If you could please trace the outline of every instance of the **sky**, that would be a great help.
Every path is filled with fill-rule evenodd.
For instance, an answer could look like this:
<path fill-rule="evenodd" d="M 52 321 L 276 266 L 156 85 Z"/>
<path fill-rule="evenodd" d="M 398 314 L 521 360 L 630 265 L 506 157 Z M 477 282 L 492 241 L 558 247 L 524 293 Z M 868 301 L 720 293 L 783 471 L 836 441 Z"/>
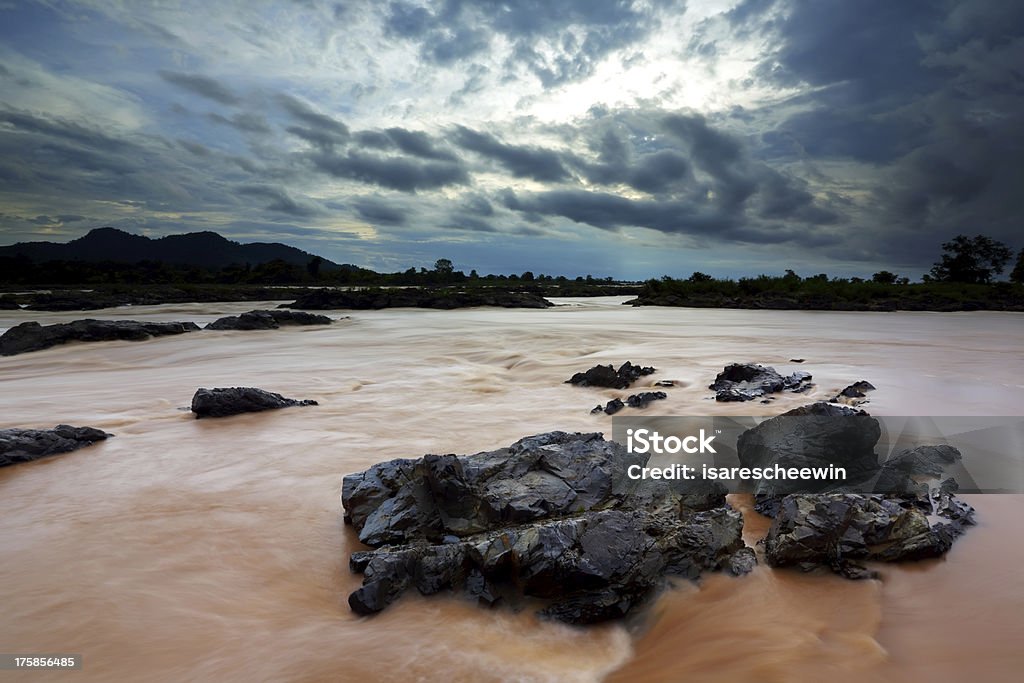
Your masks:
<path fill-rule="evenodd" d="M 237 241 L 281 241 L 337 261 L 391 272 L 448 258 L 464 271 L 610 276 L 632 280 L 700 271 L 729 277 L 794 270 L 801 274 L 868 275 L 883 268 L 916 278 L 938 259 L 941 243 L 960 233 L 990 235 L 1019 250 L 1024 243 L 1024 2 L 939 0 L 445 0 L 441 1 L 223 0 L 0 0 L 0 245 L 31 240 L 67 241 L 107 224 L 150 237 L 211 229 Z"/>

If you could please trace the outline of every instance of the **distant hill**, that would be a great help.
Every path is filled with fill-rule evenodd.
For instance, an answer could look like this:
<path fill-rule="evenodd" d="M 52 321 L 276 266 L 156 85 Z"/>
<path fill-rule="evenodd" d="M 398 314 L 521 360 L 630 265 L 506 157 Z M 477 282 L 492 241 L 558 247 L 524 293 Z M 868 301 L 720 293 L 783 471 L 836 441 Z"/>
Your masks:
<path fill-rule="evenodd" d="M 316 256 L 297 248 L 280 243 L 254 243 L 244 244 L 232 241 L 215 232 L 208 231 L 166 236 L 156 239 L 129 233 L 111 227 L 95 228 L 84 236 L 66 243 L 42 242 L 26 242 L 0 247 L 0 257 L 26 257 L 37 263 L 49 261 L 118 262 L 135 264 L 141 261 L 156 261 L 171 264 L 217 269 L 233 265 L 250 264 L 254 266 L 276 260 L 281 260 L 295 266 L 305 266 Z M 346 268 L 323 258 L 320 269 L 328 271 Z"/>

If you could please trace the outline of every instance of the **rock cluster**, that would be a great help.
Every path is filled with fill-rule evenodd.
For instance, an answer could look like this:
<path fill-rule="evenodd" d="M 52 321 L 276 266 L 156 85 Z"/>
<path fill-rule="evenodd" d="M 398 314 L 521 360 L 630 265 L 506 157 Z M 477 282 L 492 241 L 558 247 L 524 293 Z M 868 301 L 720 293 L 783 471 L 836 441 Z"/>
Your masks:
<path fill-rule="evenodd" d="M 323 289 L 313 290 L 301 296 L 291 304 L 283 304 L 279 307 L 310 310 L 356 309 L 378 309 L 398 307 L 412 307 L 442 309 L 451 309 L 482 306 L 493 306 L 509 308 L 546 308 L 554 305 L 536 293 L 482 289 L 478 290 L 468 290 L 433 288 L 397 288 L 393 289 L 363 289 L 357 290 Z"/>
<path fill-rule="evenodd" d="M 38 459 L 51 455 L 68 452 L 90 445 L 95 442 L 107 439 L 113 435 L 92 427 L 77 427 L 61 424 L 50 430 L 12 428 L 0 430 L 0 467 Z"/>
<path fill-rule="evenodd" d="M 716 401 L 724 402 L 737 401 L 749 401 L 764 397 L 768 394 L 784 391 L 806 392 L 814 386 L 809 382 L 812 378 L 810 373 L 799 371 L 784 377 L 772 367 L 748 363 L 735 363 L 727 366 L 716 377 L 715 382 L 708 387 L 716 392 Z"/>
<path fill-rule="evenodd" d="M 552 432 L 521 439 L 507 448 L 467 456 L 435 455 L 384 462 L 344 478 L 342 498 L 346 521 L 352 524 L 362 542 L 376 549 L 352 553 L 350 568 L 363 574 L 363 586 L 349 597 L 350 608 L 362 615 L 380 611 L 409 589 L 427 595 L 453 590 L 462 591 L 485 605 L 504 601 L 517 605 L 526 597 L 545 601 L 544 616 L 582 625 L 625 615 L 657 590 L 667 574 L 694 579 L 706 570 L 749 571 L 756 561 L 741 539 L 742 516 L 725 505 L 725 488 L 713 482 L 632 480 L 625 475 L 630 464 L 644 465 L 646 459 L 596 434 Z"/>
<path fill-rule="evenodd" d="M 234 387 L 230 388 L 197 389 L 192 399 L 191 408 L 197 419 L 205 417 L 222 417 L 250 412 L 256 412 L 289 407 L 319 405 L 315 400 L 298 400 L 284 397 L 280 394 L 251 387 Z"/>
<path fill-rule="evenodd" d="M 628 396 L 624 402 L 618 398 L 613 399 L 609 401 L 603 406 L 599 404 L 591 410 L 591 414 L 604 413 L 610 415 L 617 413 L 627 406 L 640 409 L 644 408 L 653 401 L 666 399 L 668 395 L 664 392 L 658 391 L 656 392 L 643 392 Z"/>
<path fill-rule="evenodd" d="M 198 326 L 190 322 L 146 322 L 123 320 L 116 321 L 106 320 L 84 319 L 66 323 L 60 323 L 43 326 L 36 322 L 26 322 L 9 329 L 0 338 L 0 355 L 12 355 L 49 348 L 61 344 L 77 341 L 89 342 L 119 340 L 139 341 L 158 336 L 175 335 L 199 330 Z"/>
<path fill-rule="evenodd" d="M 575 385 L 621 389 L 627 388 L 640 377 L 655 373 L 656 369 L 652 367 L 645 367 L 633 364 L 628 360 L 616 370 L 613 365 L 598 365 L 584 372 L 575 373 L 566 383 Z"/>
<path fill-rule="evenodd" d="M 205 329 L 218 330 L 260 330 L 277 329 L 281 326 L 304 325 L 327 325 L 333 323 L 332 319 L 326 316 L 307 313 L 300 311 L 274 310 L 254 310 L 235 316 L 223 317 L 206 325 Z"/>

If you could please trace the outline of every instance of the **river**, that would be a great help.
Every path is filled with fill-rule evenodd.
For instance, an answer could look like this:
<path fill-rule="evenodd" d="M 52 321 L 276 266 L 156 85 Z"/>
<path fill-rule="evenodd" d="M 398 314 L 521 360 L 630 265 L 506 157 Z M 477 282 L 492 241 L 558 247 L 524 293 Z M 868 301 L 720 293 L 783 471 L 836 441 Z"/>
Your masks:
<path fill-rule="evenodd" d="M 124 681 L 728 681 L 1018 681 L 1024 668 L 1024 495 L 972 495 L 980 520 L 944 559 L 882 568 L 883 580 L 858 582 L 760 567 L 747 577 L 711 576 L 666 592 L 642 619 L 583 630 L 539 621 L 530 614 L 483 610 L 458 598 L 407 596 L 375 618 L 356 618 L 345 601 L 361 580 L 347 569 L 348 554 L 360 545 L 340 517 L 341 476 L 389 458 L 494 449 L 526 435 L 554 429 L 610 432 L 610 418 L 588 412 L 620 392 L 572 387 L 562 380 L 597 363 L 640 362 L 660 370 L 633 388 L 662 378 L 680 382 L 649 414 L 680 415 L 778 413 L 812 399 L 826 399 L 854 380 L 867 379 L 878 387 L 867 408 L 877 415 L 1024 415 L 1024 315 L 1008 313 L 877 313 L 630 308 L 611 298 L 561 300 L 549 310 L 359 311 L 331 326 L 259 332 L 208 331 L 147 341 L 68 345 L 0 360 L 0 427 L 50 427 L 59 422 L 103 428 L 117 437 L 71 454 L 0 469 L 0 652 L 80 653 L 84 664 L 79 672 L 35 672 L 29 680 Z M 736 360 L 810 371 L 818 387 L 809 395 L 786 395 L 769 406 L 710 402 L 707 385 L 723 365 Z M 316 398 L 320 406 L 213 420 L 194 420 L 186 408 L 196 387 L 257 386 L 298 398 Z M 87 317 L 205 322 L 275 302 L 168 305 L 66 313 L 0 311 L 0 331 L 26 319 L 49 323 Z M 766 530 L 766 520 L 748 513 L 746 533 L 751 545 Z M 17 679 L 19 672 L 0 671 L 0 681 Z"/>

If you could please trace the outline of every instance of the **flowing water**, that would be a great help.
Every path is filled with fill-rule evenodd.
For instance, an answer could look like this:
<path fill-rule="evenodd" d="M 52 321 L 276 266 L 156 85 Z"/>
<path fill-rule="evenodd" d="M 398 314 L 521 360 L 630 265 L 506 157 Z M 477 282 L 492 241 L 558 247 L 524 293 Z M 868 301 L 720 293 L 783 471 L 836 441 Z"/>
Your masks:
<path fill-rule="evenodd" d="M 75 344 L 0 360 L 0 427 L 50 427 L 59 422 L 100 427 L 118 436 L 85 450 L 0 470 L 0 652 L 82 653 L 79 672 L 0 672 L 0 680 L 293 681 L 867 681 L 1019 681 L 1024 664 L 1024 496 L 972 496 L 981 520 L 944 559 L 883 568 L 883 580 L 859 582 L 760 567 L 748 577 L 708 576 L 698 585 L 681 582 L 638 620 L 583 630 L 539 621 L 529 614 L 482 610 L 458 598 L 407 596 L 375 618 L 356 618 L 345 602 L 360 580 L 347 569 L 348 554 L 360 545 L 340 517 L 341 476 L 389 458 L 493 449 L 532 433 L 555 429 L 610 432 L 610 418 L 588 411 L 622 392 L 571 387 L 562 380 L 597 363 L 639 362 L 660 368 L 633 388 L 667 377 L 681 383 L 647 412 L 668 415 L 778 413 L 813 398 L 827 398 L 854 380 L 868 379 L 878 387 L 868 408 L 878 415 L 1019 415 L 1024 413 L 1024 315 L 1000 313 L 856 313 L 628 308 L 617 298 L 560 300 L 553 310 L 360 311 L 328 328 L 294 328 L 261 332 L 203 332 L 142 342 Z M 726 362 L 750 360 L 814 373 L 817 389 L 810 395 L 787 395 L 770 406 L 714 403 L 705 387 Z M 320 406 L 197 422 L 186 409 L 196 387 L 251 385 L 320 402 Z M 87 317 L 207 321 L 257 306 L 241 303 L 176 305 L 72 313 L 0 312 L 0 330 L 27 319 L 48 323 Z M 736 495 L 731 502 L 747 512 L 746 536 L 752 545 L 768 526 Z"/>

